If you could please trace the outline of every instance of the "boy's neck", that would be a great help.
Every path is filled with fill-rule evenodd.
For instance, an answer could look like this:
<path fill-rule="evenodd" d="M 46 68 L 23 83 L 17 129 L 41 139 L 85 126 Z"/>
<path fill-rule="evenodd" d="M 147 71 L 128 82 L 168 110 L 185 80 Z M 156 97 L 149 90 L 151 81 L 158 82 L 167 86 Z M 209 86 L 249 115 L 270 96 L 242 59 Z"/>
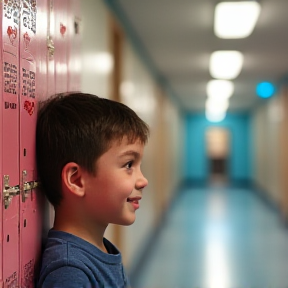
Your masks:
<path fill-rule="evenodd" d="M 104 227 L 96 224 L 90 225 L 84 220 L 78 218 L 73 215 L 78 214 L 70 212 L 69 218 L 65 212 L 60 209 L 55 209 L 55 217 L 53 229 L 59 231 L 67 232 L 76 236 L 92 244 L 104 252 L 107 253 L 103 240 L 104 234 L 107 227 Z M 61 220 L 65 218 L 65 221 Z"/>

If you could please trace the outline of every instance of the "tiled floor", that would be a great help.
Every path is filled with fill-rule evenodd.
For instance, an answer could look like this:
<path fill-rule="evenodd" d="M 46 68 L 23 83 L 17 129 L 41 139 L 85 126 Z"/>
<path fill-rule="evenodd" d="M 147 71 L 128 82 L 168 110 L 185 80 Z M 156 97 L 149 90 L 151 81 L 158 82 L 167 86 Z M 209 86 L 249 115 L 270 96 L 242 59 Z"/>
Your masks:
<path fill-rule="evenodd" d="M 136 283 L 132 283 L 133 288 L 280 288 L 288 288 L 288 229 L 283 226 L 276 211 L 271 208 L 259 196 L 248 189 L 240 188 L 227 188 L 219 186 L 208 188 L 187 188 L 182 191 L 171 209 L 160 233 L 149 252 L 149 256 L 137 277 Z"/>

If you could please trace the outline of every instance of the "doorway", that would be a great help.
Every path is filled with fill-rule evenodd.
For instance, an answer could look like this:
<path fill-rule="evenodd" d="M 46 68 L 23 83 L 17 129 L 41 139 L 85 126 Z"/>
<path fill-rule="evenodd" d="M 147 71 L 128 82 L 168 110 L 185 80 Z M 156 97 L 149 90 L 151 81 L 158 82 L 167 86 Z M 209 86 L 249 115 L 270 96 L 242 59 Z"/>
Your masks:
<path fill-rule="evenodd" d="M 226 183 L 228 179 L 228 169 L 230 149 L 230 134 L 228 129 L 220 127 L 211 127 L 206 130 L 206 144 L 207 150 L 208 166 L 209 178 L 210 182 L 222 182 Z"/>

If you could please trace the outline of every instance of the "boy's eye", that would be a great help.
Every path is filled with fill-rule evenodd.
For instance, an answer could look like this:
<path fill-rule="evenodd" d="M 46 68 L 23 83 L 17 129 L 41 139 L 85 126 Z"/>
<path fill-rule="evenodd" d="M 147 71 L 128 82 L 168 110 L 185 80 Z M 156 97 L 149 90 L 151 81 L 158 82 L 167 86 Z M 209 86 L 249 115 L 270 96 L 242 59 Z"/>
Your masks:
<path fill-rule="evenodd" d="M 129 162 L 124 166 L 128 169 L 130 169 L 132 167 L 133 163 L 133 161 L 131 161 Z"/>

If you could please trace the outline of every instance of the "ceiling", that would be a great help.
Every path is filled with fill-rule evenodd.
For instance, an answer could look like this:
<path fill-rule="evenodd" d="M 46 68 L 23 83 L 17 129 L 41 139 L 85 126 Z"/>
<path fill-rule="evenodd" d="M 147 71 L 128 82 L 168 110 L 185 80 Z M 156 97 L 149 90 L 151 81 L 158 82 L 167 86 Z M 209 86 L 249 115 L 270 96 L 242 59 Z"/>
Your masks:
<path fill-rule="evenodd" d="M 255 89 L 257 83 L 266 80 L 277 84 L 288 73 L 288 0 L 261 0 L 261 13 L 253 33 L 249 37 L 242 39 L 222 39 L 215 37 L 213 29 L 214 9 L 218 1 L 213 0 L 118 0 L 119 6 L 126 27 L 130 26 L 130 34 L 138 44 L 147 61 L 152 63 L 163 82 L 167 84 L 170 88 L 181 107 L 189 111 L 205 110 L 206 90 L 206 83 L 212 79 L 209 73 L 209 60 L 211 53 L 217 50 L 238 50 L 244 54 L 244 64 L 240 74 L 234 81 L 235 91 L 230 100 L 229 111 L 247 111 L 258 105 L 261 99 L 256 96 Z"/>

